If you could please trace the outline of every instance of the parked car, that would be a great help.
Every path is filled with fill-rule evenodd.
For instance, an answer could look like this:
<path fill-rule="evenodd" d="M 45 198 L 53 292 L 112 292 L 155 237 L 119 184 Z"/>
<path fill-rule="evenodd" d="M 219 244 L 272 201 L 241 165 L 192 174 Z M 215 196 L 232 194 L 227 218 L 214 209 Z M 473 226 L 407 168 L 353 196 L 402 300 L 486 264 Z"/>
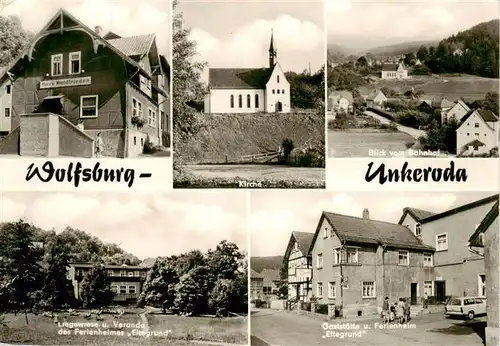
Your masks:
<path fill-rule="evenodd" d="M 453 298 L 450 298 L 445 308 L 445 317 L 454 316 L 462 316 L 466 317 L 471 320 L 478 315 L 482 315 L 486 314 L 486 299 L 478 297 L 457 297 Z"/>

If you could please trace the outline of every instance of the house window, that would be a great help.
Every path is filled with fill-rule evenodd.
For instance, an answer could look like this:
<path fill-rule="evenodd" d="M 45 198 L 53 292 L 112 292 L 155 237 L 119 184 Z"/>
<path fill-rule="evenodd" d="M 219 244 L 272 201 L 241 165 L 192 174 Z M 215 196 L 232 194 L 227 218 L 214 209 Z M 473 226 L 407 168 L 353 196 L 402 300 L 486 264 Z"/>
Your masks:
<path fill-rule="evenodd" d="M 335 282 L 330 282 L 329 285 L 329 298 L 334 298 L 336 297 Z"/>
<path fill-rule="evenodd" d="M 281 76 L 277 75 L 277 83 L 281 82 L 280 81 L 280 78 L 279 77 Z"/>
<path fill-rule="evenodd" d="M 285 94 L 285 90 L 283 88 L 282 90 L 282 94 Z"/>
<path fill-rule="evenodd" d="M 136 136 L 134 136 L 133 141 L 134 145 L 137 145 L 137 140 Z"/>
<path fill-rule="evenodd" d="M 230 95 L 230 107 L 233 108 L 234 108 L 234 95 Z"/>
<path fill-rule="evenodd" d="M 239 108 L 242 108 L 242 102 L 243 104 L 242 100 L 242 96 L 240 93 L 238 100 L 239 104 Z"/>
<path fill-rule="evenodd" d="M 135 277 L 139 277 L 139 271 L 134 271 L 134 275 Z"/>
<path fill-rule="evenodd" d="M 475 133 L 475 135 L 474 133 L 475 137 L 479 137 L 479 133 Z"/>
<path fill-rule="evenodd" d="M 277 89 L 277 94 L 280 94 L 280 89 Z"/>
<path fill-rule="evenodd" d="M 115 285 L 113 285 L 111 286 L 111 290 L 113 293 L 117 293 L 117 288 L 119 288 Z"/>
<path fill-rule="evenodd" d="M 478 296 L 483 298 L 486 297 L 486 286 L 485 275 L 483 274 L 479 274 L 478 277 Z"/>
<path fill-rule="evenodd" d="M 69 54 L 69 73 L 72 74 L 79 74 L 81 71 L 81 52 L 72 52 L 70 53 Z"/>
<path fill-rule="evenodd" d="M 125 277 L 126 275 L 126 273 L 123 269 L 120 273 L 120 274 L 121 277 Z"/>
<path fill-rule="evenodd" d="M 144 144 L 144 140 L 145 139 L 141 138 L 141 146 L 145 145 Z"/>
<path fill-rule="evenodd" d="M 399 250 L 399 265 L 409 265 L 409 252 L 406 250 Z"/>
<path fill-rule="evenodd" d="M 127 292 L 127 286 L 123 285 L 120 286 L 120 292 L 118 293 L 122 294 L 126 294 Z"/>
<path fill-rule="evenodd" d="M 424 281 L 424 295 L 427 294 L 427 296 L 432 296 L 432 281 Z"/>
<path fill-rule="evenodd" d="M 11 93 L 11 85 L 7 85 L 6 88 L 6 93 L 9 94 Z"/>
<path fill-rule="evenodd" d="M 272 89 L 272 93 L 275 94 L 275 89 Z"/>
<path fill-rule="evenodd" d="M 147 91 L 148 87 L 147 78 L 141 75 L 139 77 L 140 86 L 140 90 L 147 94 L 148 93 Z"/>
<path fill-rule="evenodd" d="M 322 254 L 317 254 L 317 260 L 316 265 L 317 269 L 319 269 L 323 267 L 323 259 Z"/>
<path fill-rule="evenodd" d="M 133 277 L 134 273 L 133 275 L 133 271 L 129 271 L 128 274 L 129 277 Z"/>
<path fill-rule="evenodd" d="M 133 110 L 133 111 L 132 115 L 137 117 L 142 118 L 142 103 L 134 98 L 132 98 Z"/>
<path fill-rule="evenodd" d="M 334 264 L 349 263 L 358 263 L 358 249 L 356 248 L 347 247 L 343 249 L 339 248 L 338 248 L 334 250 Z"/>
<path fill-rule="evenodd" d="M 107 275 L 109 276 L 113 276 L 114 274 L 113 275 L 113 270 L 108 270 Z"/>
<path fill-rule="evenodd" d="M 136 292 L 136 286 L 132 285 L 130 286 L 128 286 L 128 293 L 131 294 L 135 294 Z"/>
<path fill-rule="evenodd" d="M 325 227 L 323 231 L 323 237 L 326 238 L 328 237 L 328 227 Z"/>
<path fill-rule="evenodd" d="M 420 223 L 416 223 L 415 226 L 415 234 L 417 237 L 421 236 L 421 225 Z"/>
<path fill-rule="evenodd" d="M 98 96 L 96 95 L 90 95 L 88 96 L 81 96 L 80 109 L 80 117 L 83 118 L 96 118 L 98 115 Z"/>
<path fill-rule="evenodd" d="M 375 297 L 375 282 L 371 281 L 363 281 L 362 284 L 362 297 L 365 298 L 371 298 Z"/>
<path fill-rule="evenodd" d="M 424 253 L 424 266 L 432 267 L 433 265 L 433 255 L 429 253 Z"/>
<path fill-rule="evenodd" d="M 356 248 L 346 248 L 346 263 L 357 263 L 358 261 L 358 249 Z"/>
<path fill-rule="evenodd" d="M 479 123 L 475 123 L 474 126 L 475 128 L 479 128 Z"/>
<path fill-rule="evenodd" d="M 62 75 L 62 65 L 63 55 L 61 54 L 51 55 L 51 76 L 58 76 Z"/>
<path fill-rule="evenodd" d="M 320 282 L 318 282 L 317 285 L 317 295 L 318 297 L 322 297 L 323 295 L 323 284 Z"/>
<path fill-rule="evenodd" d="M 79 269 L 78 271 L 77 269 L 77 276 L 83 276 L 83 270 Z"/>
<path fill-rule="evenodd" d="M 445 234 L 440 234 L 436 236 L 436 251 L 444 251 L 448 249 L 447 236 L 446 232 Z"/>
<path fill-rule="evenodd" d="M 149 108 L 148 124 L 151 126 L 155 127 L 156 123 L 156 112 L 154 110 L 150 109 Z"/>
<path fill-rule="evenodd" d="M 247 94 L 247 108 L 250 108 L 251 106 L 251 98 L 249 94 Z"/>
<path fill-rule="evenodd" d="M 259 108 L 259 96 L 257 93 L 255 96 L 255 108 Z"/>
<path fill-rule="evenodd" d="M 10 117 L 10 108 L 5 108 L 4 113 L 5 117 Z"/>

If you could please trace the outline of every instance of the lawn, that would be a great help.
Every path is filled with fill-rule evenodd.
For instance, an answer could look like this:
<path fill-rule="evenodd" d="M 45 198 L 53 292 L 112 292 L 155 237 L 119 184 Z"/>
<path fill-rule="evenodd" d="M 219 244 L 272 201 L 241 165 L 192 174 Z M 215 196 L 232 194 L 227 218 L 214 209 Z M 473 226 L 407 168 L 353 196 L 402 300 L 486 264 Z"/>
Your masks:
<path fill-rule="evenodd" d="M 462 97 L 468 101 L 483 99 L 487 92 L 498 92 L 499 86 L 499 80 L 492 78 L 485 78 L 476 76 L 462 75 L 434 75 L 432 76 L 411 76 L 411 78 L 406 80 L 385 80 L 379 79 L 373 84 L 367 87 L 361 87 L 362 93 L 368 93 L 375 88 L 389 87 L 397 90 L 402 93 L 409 90 L 413 87 L 417 90 L 423 90 L 425 94 L 424 97 L 445 97 L 452 101 L 457 100 Z"/>
<path fill-rule="evenodd" d="M 160 331 L 168 329 L 172 331 L 171 335 L 173 339 L 191 340 L 202 340 L 237 344 L 244 345 L 248 343 L 248 322 L 247 318 L 239 317 L 220 318 L 210 317 L 186 317 L 173 315 L 155 314 L 147 314 L 150 331 Z"/>
<path fill-rule="evenodd" d="M 160 345 L 183 346 L 191 345 L 187 340 L 173 340 L 162 337 L 140 337 L 128 336 L 127 332 L 131 330 L 130 328 L 117 328 L 113 326 L 113 322 L 128 323 L 137 323 L 141 321 L 140 316 L 135 313 L 125 314 L 116 319 L 111 314 L 102 314 L 103 321 L 97 321 L 94 319 L 87 320 L 82 317 L 76 316 L 71 316 L 67 313 L 58 313 L 58 322 L 79 323 L 108 323 L 110 331 L 124 331 L 125 336 L 74 335 L 76 328 L 62 328 L 51 318 L 40 315 L 28 314 L 29 325 L 26 325 L 24 314 L 8 314 L 4 315 L 8 327 L 0 327 L 0 343 L 5 343 L 29 345 L 114 345 L 118 346 L 151 345 Z M 72 335 L 59 335 L 58 331 L 62 329 L 68 330 Z M 81 330 L 89 329 L 95 332 L 98 328 L 78 328 Z"/>

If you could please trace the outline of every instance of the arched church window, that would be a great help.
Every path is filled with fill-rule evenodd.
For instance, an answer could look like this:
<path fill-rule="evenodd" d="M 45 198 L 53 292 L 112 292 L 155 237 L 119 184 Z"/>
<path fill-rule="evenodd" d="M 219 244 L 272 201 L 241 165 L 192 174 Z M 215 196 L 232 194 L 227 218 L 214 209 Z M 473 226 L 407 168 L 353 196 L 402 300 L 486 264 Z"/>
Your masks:
<path fill-rule="evenodd" d="M 240 93 L 239 98 L 238 102 L 239 100 L 239 108 L 242 108 L 242 96 Z"/>
<path fill-rule="evenodd" d="M 247 108 L 250 108 L 251 106 L 251 98 L 249 94 L 247 94 Z"/>
<path fill-rule="evenodd" d="M 234 95 L 230 95 L 230 107 L 233 108 L 234 108 Z"/>
<path fill-rule="evenodd" d="M 255 108 L 259 108 L 259 96 L 257 93 L 255 96 Z"/>

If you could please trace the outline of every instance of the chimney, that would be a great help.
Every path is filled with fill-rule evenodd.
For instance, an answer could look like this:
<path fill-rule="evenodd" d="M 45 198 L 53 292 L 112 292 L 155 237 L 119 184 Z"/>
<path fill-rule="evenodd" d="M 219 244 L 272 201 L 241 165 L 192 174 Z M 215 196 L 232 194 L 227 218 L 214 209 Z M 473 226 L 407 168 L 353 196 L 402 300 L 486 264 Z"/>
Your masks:
<path fill-rule="evenodd" d="M 97 35 L 101 36 L 102 32 L 102 27 L 100 26 L 95 26 L 95 31 L 97 34 Z"/>
<path fill-rule="evenodd" d="M 369 211 L 366 207 L 363 211 L 363 218 L 366 219 L 370 219 L 369 212 Z"/>

